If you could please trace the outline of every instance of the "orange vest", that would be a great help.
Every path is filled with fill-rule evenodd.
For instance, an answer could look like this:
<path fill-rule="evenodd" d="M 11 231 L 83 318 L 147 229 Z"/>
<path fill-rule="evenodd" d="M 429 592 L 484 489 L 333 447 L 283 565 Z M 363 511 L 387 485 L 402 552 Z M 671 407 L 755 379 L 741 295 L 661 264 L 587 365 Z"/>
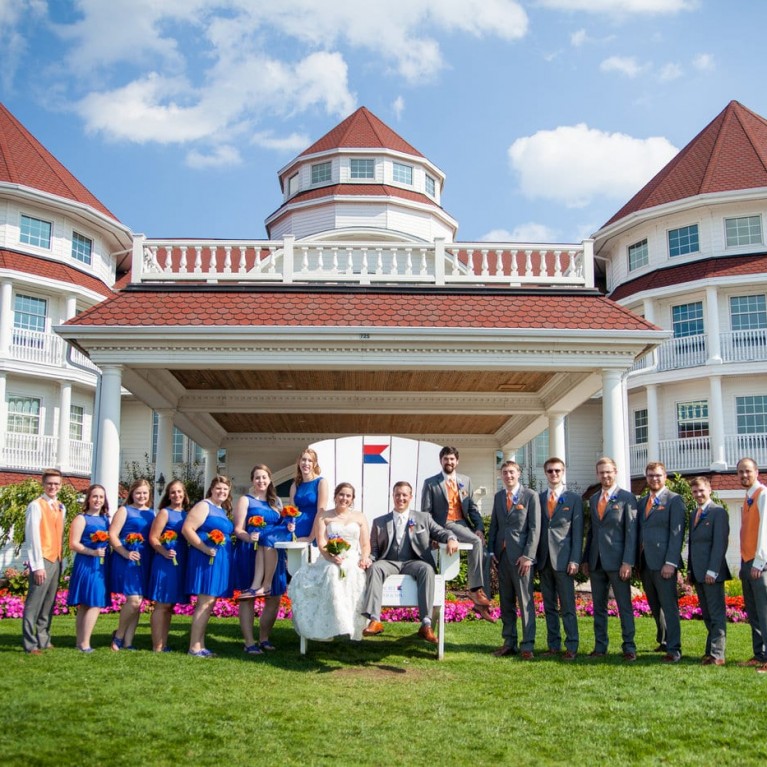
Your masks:
<path fill-rule="evenodd" d="M 462 504 L 461 505 L 460 494 L 457 486 L 457 482 L 454 477 L 452 480 L 447 482 L 448 513 L 447 517 L 448 521 L 458 521 L 463 519 Z"/>
<path fill-rule="evenodd" d="M 761 486 L 753 494 L 750 506 L 746 500 L 743 504 L 740 535 L 741 557 L 743 562 L 748 562 L 755 558 L 757 547 L 760 518 L 758 506 L 758 498 L 762 490 Z"/>
<path fill-rule="evenodd" d="M 63 516 L 59 502 L 50 503 L 45 496 L 37 500 L 41 510 L 40 536 L 43 556 L 46 560 L 54 562 L 61 560 L 62 554 Z"/>

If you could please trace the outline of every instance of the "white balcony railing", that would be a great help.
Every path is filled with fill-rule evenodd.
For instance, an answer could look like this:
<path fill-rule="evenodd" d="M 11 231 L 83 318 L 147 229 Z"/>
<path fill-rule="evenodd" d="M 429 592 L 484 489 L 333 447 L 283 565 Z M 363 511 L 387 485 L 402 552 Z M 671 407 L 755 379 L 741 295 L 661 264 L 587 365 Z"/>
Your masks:
<path fill-rule="evenodd" d="M 659 460 L 667 467 L 670 472 L 679 472 L 709 469 L 711 464 L 710 438 L 706 437 L 694 437 L 672 440 L 662 440 L 659 444 Z"/>
<path fill-rule="evenodd" d="M 14 360 L 34 363 L 56 367 L 66 367 L 68 344 L 59 336 L 53 333 L 14 328 L 11 335 L 11 341 L 9 351 L 9 358 Z M 84 355 L 76 349 L 71 349 L 71 360 L 95 372 L 99 369 Z"/>
<path fill-rule="evenodd" d="M 741 458 L 746 457 L 753 458 L 759 466 L 763 466 L 767 465 L 767 434 L 744 434 L 742 435 L 734 435 L 725 437 L 725 459 L 728 465 L 734 467 Z"/>
<path fill-rule="evenodd" d="M 92 442 L 69 440 L 69 458 L 68 465 L 62 465 L 58 438 L 51 436 L 6 432 L 4 448 L 0 457 L 0 465 L 7 469 L 36 471 L 49 466 L 56 466 L 66 473 L 87 474 L 91 473 L 92 449 Z"/>
<path fill-rule="evenodd" d="M 720 335 L 722 362 L 767 361 L 767 329 L 753 329 L 724 333 Z"/>
<path fill-rule="evenodd" d="M 634 444 L 630 445 L 630 472 L 632 476 L 641 475 L 645 473 L 645 468 L 649 460 L 648 453 L 648 446 L 645 442 L 640 444 Z"/>
<path fill-rule="evenodd" d="M 707 339 L 705 335 L 694 335 L 685 337 L 668 339 L 661 344 L 657 351 L 658 362 L 656 370 L 660 371 L 705 365 L 707 358 Z"/>
<path fill-rule="evenodd" d="M 464 284 L 469 285 L 593 287 L 593 244 L 590 240 L 576 244 L 495 243 L 483 242 L 449 243 L 439 239 L 428 243 L 405 241 L 297 241 L 290 235 L 279 241 L 146 240 L 138 236 L 134 243 L 132 282 L 159 282 L 318 283 L 396 283 L 429 284 L 438 286 Z"/>

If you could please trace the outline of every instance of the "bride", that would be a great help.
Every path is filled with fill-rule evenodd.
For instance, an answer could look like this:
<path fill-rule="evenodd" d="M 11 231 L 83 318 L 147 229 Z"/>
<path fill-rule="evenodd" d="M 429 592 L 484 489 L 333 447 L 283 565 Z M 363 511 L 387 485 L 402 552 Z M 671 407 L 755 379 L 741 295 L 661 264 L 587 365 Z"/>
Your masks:
<path fill-rule="evenodd" d="M 299 635 L 312 640 L 328 640 L 340 635 L 349 635 L 351 639 L 360 640 L 367 621 L 360 611 L 366 585 L 365 569 L 370 566 L 370 540 L 368 523 L 363 513 L 352 510 L 356 491 L 351 484 L 343 482 L 336 487 L 334 493 L 335 509 L 320 512 L 316 524 L 316 537 L 321 556 L 317 561 L 300 569 L 289 583 L 288 592 L 292 605 L 293 625 Z M 349 544 L 348 550 L 332 554 L 337 537 Z"/>

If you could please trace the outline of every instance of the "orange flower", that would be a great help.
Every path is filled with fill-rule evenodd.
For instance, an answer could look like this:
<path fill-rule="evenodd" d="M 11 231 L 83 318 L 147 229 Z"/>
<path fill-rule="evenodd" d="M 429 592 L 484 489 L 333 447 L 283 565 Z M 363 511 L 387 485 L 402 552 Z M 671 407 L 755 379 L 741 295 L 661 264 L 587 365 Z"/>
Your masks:
<path fill-rule="evenodd" d="M 283 507 L 281 514 L 282 517 L 296 518 L 301 516 L 302 512 L 300 512 L 296 506 L 292 505 L 287 505 Z"/>
<path fill-rule="evenodd" d="M 106 531 L 100 530 L 91 534 L 90 537 L 91 542 L 96 543 L 105 543 L 108 539 L 108 535 Z"/>
<path fill-rule="evenodd" d="M 222 546 L 225 542 L 225 536 L 223 532 L 217 529 L 213 529 L 208 534 L 208 539 L 210 543 L 216 546 Z"/>

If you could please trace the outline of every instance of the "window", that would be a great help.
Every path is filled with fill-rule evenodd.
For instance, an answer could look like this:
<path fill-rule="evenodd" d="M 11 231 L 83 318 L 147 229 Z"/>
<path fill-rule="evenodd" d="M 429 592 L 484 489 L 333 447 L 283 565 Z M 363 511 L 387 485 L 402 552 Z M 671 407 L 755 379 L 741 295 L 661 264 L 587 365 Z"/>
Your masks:
<path fill-rule="evenodd" d="M 83 441 L 84 425 L 84 408 L 80 406 L 76 406 L 72 405 L 70 409 L 70 431 L 69 436 L 71 440 L 78 441 Z"/>
<path fill-rule="evenodd" d="M 44 333 L 46 321 L 47 305 L 46 300 L 20 294 L 16 294 L 14 302 L 14 328 L 24 330 L 30 330 Z"/>
<path fill-rule="evenodd" d="M 40 418 L 41 400 L 37 398 L 10 396 L 8 400 L 8 419 L 7 426 L 8 432 L 35 435 L 39 434 L 40 424 Z"/>
<path fill-rule="evenodd" d="M 726 247 L 735 247 L 762 243 L 761 218 L 759 215 L 726 219 L 725 220 Z"/>
<path fill-rule="evenodd" d="M 436 195 L 436 182 L 434 178 L 426 174 L 425 179 L 425 190 L 427 194 L 433 197 Z"/>
<path fill-rule="evenodd" d="M 311 183 L 316 184 L 330 182 L 331 180 L 331 161 L 312 165 L 311 170 Z"/>
<path fill-rule="evenodd" d="M 374 168 L 374 159 L 366 159 L 352 158 L 350 161 L 350 177 L 353 179 L 372 179 L 375 177 Z"/>
<path fill-rule="evenodd" d="M 174 427 L 173 432 L 173 438 L 172 459 L 173 463 L 180 463 L 184 462 L 184 444 L 185 440 L 184 435 L 177 427 Z"/>
<path fill-rule="evenodd" d="M 21 218 L 20 237 L 20 242 L 44 248 L 50 249 L 51 227 L 51 223 L 31 217 L 22 214 Z"/>
<path fill-rule="evenodd" d="M 648 241 L 645 239 L 628 247 L 628 265 L 629 271 L 637 269 L 648 264 L 649 260 Z"/>
<path fill-rule="evenodd" d="M 156 463 L 157 459 L 158 446 L 159 418 L 157 412 L 153 411 L 152 414 L 152 427 L 151 450 L 151 463 Z"/>
<path fill-rule="evenodd" d="M 763 434 L 767 433 L 767 395 L 752 395 L 748 396 L 736 397 L 737 434 Z"/>
<path fill-rule="evenodd" d="M 767 328 L 767 307 L 764 294 L 730 297 L 730 306 L 731 327 L 732 331 L 738 331 Z"/>
<path fill-rule="evenodd" d="M 394 162 L 393 167 L 393 181 L 404 184 L 412 185 L 413 171 L 412 166 Z"/>
<path fill-rule="evenodd" d="M 648 442 L 648 409 L 634 410 L 634 442 L 637 444 L 644 444 Z"/>
<path fill-rule="evenodd" d="M 669 256 L 673 257 L 700 251 L 699 247 L 698 224 L 682 227 L 677 229 L 669 230 L 668 234 Z"/>
<path fill-rule="evenodd" d="M 688 304 L 680 305 L 672 307 L 672 319 L 674 338 L 681 338 L 696 335 L 700 335 L 704 333 L 703 313 L 703 306 L 701 301 Z"/>
<path fill-rule="evenodd" d="M 678 436 L 680 439 L 692 437 L 700 437 L 709 435 L 708 413 L 708 402 L 704 400 L 681 403 L 677 403 L 677 416 Z"/>
<path fill-rule="evenodd" d="M 72 244 L 72 257 L 77 260 L 87 265 L 91 265 L 92 245 L 92 240 L 73 231 Z"/>
<path fill-rule="evenodd" d="M 295 173 L 289 178 L 288 183 L 288 195 L 291 196 L 298 191 L 298 186 L 299 174 Z"/>

